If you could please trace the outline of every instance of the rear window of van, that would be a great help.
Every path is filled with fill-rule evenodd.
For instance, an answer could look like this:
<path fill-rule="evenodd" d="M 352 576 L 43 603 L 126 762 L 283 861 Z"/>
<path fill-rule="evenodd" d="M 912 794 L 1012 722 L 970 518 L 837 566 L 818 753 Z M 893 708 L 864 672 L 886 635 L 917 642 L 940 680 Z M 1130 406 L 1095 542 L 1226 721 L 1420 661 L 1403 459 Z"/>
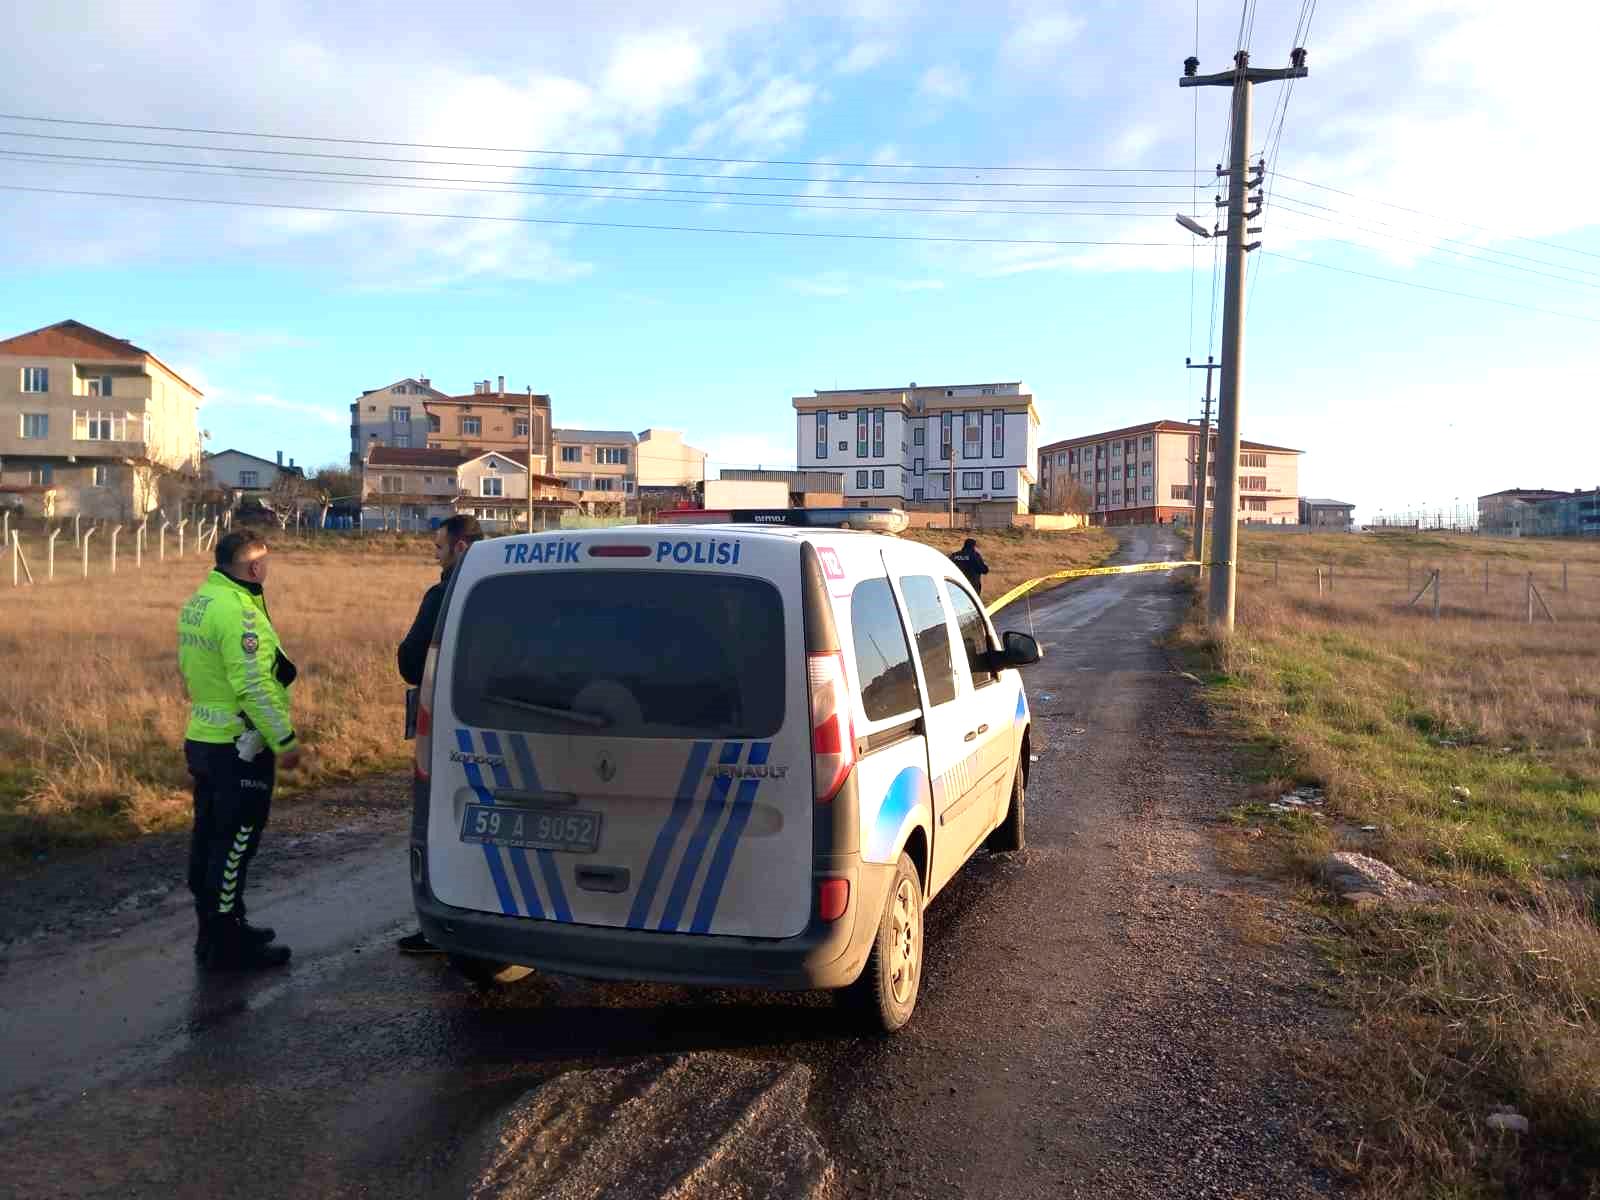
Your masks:
<path fill-rule="evenodd" d="M 764 738 L 776 735 L 783 722 L 786 672 L 782 600 L 770 582 L 749 577 L 652 571 L 571 571 L 492 576 L 478 583 L 466 597 L 457 627 L 451 703 L 458 720 L 479 727 L 614 738 Z"/>

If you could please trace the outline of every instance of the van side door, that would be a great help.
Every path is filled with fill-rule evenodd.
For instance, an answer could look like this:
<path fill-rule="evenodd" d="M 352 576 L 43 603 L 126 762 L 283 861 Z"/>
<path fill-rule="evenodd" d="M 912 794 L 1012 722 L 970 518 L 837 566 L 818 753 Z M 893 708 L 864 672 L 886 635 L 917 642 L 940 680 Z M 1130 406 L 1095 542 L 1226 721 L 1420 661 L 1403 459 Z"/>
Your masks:
<path fill-rule="evenodd" d="M 978 831 L 969 851 L 999 823 L 1009 802 L 1009 791 L 1015 767 L 1014 760 L 1018 743 L 1014 735 L 1017 704 L 1015 689 L 1008 686 L 1001 672 L 993 670 L 986 658 L 993 647 L 989 625 L 981 608 L 966 583 L 949 574 L 944 581 L 945 593 L 953 611 L 970 688 L 969 729 L 978 758 L 975 768 L 979 793 L 974 806 L 987 811 L 987 816 L 975 825 Z"/>

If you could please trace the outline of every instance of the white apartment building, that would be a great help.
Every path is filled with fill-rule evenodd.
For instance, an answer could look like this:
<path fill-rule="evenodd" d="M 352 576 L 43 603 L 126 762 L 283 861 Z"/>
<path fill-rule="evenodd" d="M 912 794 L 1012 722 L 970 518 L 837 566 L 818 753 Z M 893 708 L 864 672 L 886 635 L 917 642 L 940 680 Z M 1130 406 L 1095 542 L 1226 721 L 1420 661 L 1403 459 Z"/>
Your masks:
<path fill-rule="evenodd" d="M 894 506 L 915 510 L 944 510 L 953 496 L 958 512 L 995 518 L 1028 511 L 1040 418 L 1021 381 L 975 384 L 816 391 L 793 399 L 797 423 L 797 462 L 799 469 L 842 473 L 846 505 L 866 507 Z"/>

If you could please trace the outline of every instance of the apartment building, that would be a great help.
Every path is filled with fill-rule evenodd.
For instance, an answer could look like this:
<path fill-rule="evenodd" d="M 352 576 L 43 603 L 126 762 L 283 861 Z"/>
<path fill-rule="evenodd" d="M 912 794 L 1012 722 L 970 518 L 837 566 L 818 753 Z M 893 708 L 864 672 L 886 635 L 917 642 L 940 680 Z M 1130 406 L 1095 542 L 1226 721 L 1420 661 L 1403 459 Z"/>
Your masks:
<path fill-rule="evenodd" d="M 1498 536 L 1530 536 L 1536 533 L 1536 511 L 1542 502 L 1561 498 L 1570 494 L 1559 490 L 1513 488 L 1477 497 L 1479 533 Z"/>
<path fill-rule="evenodd" d="M 812 395 L 793 397 L 797 423 L 797 464 L 801 471 L 819 470 L 842 473 L 846 505 L 863 507 L 889 505 L 916 510 L 945 510 L 954 496 L 956 510 L 977 519 L 1003 520 L 1028 510 L 1039 421 L 1032 397 L 1019 381 L 980 384 L 815 391 Z"/>
<path fill-rule="evenodd" d="M 0 341 L 0 491 L 35 513 L 56 518 L 75 515 L 138 521 L 162 503 L 163 482 L 178 474 L 198 476 L 202 446 L 196 413 L 203 398 L 199 390 L 147 350 L 71 319 Z"/>
<path fill-rule="evenodd" d="M 362 472 L 362 527 L 426 529 L 459 512 L 476 516 L 490 528 L 525 528 L 530 486 L 533 490 L 534 528 L 558 528 L 561 513 L 577 511 L 578 494 L 556 478 L 536 471 L 530 476 L 526 449 L 482 452 L 441 449 L 374 446 L 369 450 Z"/>
<path fill-rule="evenodd" d="M 581 510 L 590 515 L 624 515 L 636 498 L 638 486 L 638 438 L 632 432 L 562 428 L 554 431 L 555 474 L 564 484 L 577 491 Z"/>
<path fill-rule="evenodd" d="M 531 425 L 536 473 L 548 472 L 551 457 L 550 396 L 530 392 L 506 392 L 504 375 L 496 381 L 475 381 L 471 394 L 449 395 L 433 387 L 428 378 L 408 378 L 379 389 L 369 390 L 351 405 L 351 469 L 358 470 L 372 447 L 521 451 L 526 457 Z"/>
<path fill-rule="evenodd" d="M 1353 518 L 1354 504 L 1326 498 L 1302 498 L 1299 502 L 1299 523 L 1311 530 L 1349 532 L 1354 529 Z"/>
<path fill-rule="evenodd" d="M 681 432 L 668 429 L 649 428 L 638 433 L 636 448 L 636 486 L 642 492 L 663 489 L 679 490 L 702 482 L 706 477 L 707 453 L 685 443 Z"/>
<path fill-rule="evenodd" d="M 1059 502 L 1079 488 L 1091 520 L 1096 524 L 1191 523 L 1194 519 L 1200 428 L 1197 423 L 1164 420 L 1052 443 L 1039 449 L 1039 486 L 1050 501 Z M 1303 451 L 1241 440 L 1239 480 L 1239 518 L 1242 523 L 1298 524 L 1298 460 Z M 1210 435 L 1205 493 L 1208 507 L 1215 502 L 1215 430 Z"/>

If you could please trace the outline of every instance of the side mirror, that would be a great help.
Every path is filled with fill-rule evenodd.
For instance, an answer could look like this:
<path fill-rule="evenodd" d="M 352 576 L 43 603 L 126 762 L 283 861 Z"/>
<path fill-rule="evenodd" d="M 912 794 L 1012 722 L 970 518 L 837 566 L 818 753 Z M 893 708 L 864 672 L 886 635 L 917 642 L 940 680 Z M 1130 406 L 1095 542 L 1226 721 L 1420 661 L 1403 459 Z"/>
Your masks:
<path fill-rule="evenodd" d="M 1009 630 L 1002 635 L 1003 648 L 989 653 L 991 668 L 996 671 L 1011 668 L 1018 668 L 1039 662 L 1043 656 L 1035 638 L 1027 634 Z"/>

